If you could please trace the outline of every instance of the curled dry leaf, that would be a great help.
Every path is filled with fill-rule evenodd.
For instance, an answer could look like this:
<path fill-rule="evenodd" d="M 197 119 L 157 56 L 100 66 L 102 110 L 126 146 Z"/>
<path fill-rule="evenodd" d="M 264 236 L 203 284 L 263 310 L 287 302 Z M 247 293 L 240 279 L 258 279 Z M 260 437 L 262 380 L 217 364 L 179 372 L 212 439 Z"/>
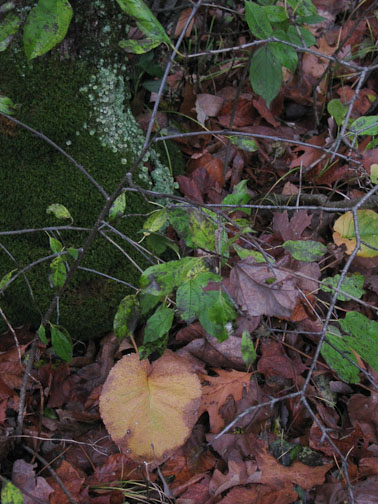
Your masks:
<path fill-rule="evenodd" d="M 134 461 L 143 461 L 161 463 L 187 440 L 198 417 L 198 412 L 201 400 L 201 386 L 198 378 L 186 360 L 167 350 L 163 356 L 151 364 L 148 360 L 140 361 L 136 354 L 126 355 L 112 368 L 104 385 L 100 399 L 100 412 L 105 425 L 113 440 L 117 444 L 121 451 Z"/>

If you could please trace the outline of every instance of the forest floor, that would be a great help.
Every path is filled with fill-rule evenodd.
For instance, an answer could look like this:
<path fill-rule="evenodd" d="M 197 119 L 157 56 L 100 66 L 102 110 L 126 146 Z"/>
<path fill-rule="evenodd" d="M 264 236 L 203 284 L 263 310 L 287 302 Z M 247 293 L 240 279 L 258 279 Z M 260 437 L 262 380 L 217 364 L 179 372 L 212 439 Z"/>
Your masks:
<path fill-rule="evenodd" d="M 38 344 L 36 362 L 26 382 L 24 357 L 35 338 L 35 327 L 10 328 L 0 339 L 0 453 L 3 481 L 10 480 L 23 492 L 25 503 L 64 503 L 113 504 L 127 502 L 194 504 L 305 504 L 378 503 L 378 322 L 378 223 L 376 187 L 378 180 L 377 74 L 376 37 L 378 32 L 377 3 L 313 0 L 321 19 L 307 26 L 316 43 L 299 53 L 295 73 L 282 66 L 282 82 L 274 98 L 274 73 L 262 67 L 260 81 L 249 72 L 256 40 L 245 21 L 245 4 L 235 1 L 202 4 L 186 31 L 179 52 L 168 73 L 162 97 L 157 94 L 171 52 L 164 45 L 147 54 L 128 56 L 135 70 L 132 109 L 144 131 L 156 120 L 161 128 L 159 138 L 175 141 L 186 161 L 185 173 L 175 176 L 179 187 L 175 201 L 218 212 L 230 243 L 225 263 L 215 254 L 208 260 L 237 309 L 236 321 L 223 342 L 209 335 L 199 317 L 176 318 L 167 338 L 167 355 L 181 356 L 203 387 L 187 442 L 170 453 L 163 463 L 146 463 L 117 447 L 102 420 L 99 405 L 102 388 L 116 362 L 135 351 L 129 337 L 119 341 L 113 332 L 76 347 L 71 363 L 59 359 L 42 342 Z M 190 245 L 171 224 L 165 234 L 184 255 L 201 258 L 209 253 L 198 238 Z M 195 7 L 178 8 L 174 27 L 165 12 L 155 12 L 172 40 L 176 42 Z M 163 409 L 163 440 L 171 436 L 170 409 Z M 138 344 L 142 342 L 146 324 L 138 324 L 133 335 Z M 141 415 L 147 439 L 151 434 L 151 424 Z M 220 206 L 225 201 L 239 206 L 228 211 Z M 135 29 L 132 36 L 139 41 L 143 34 Z M 275 274 L 266 261 L 274 262 Z M 155 434 L 156 450 L 160 434 Z"/>

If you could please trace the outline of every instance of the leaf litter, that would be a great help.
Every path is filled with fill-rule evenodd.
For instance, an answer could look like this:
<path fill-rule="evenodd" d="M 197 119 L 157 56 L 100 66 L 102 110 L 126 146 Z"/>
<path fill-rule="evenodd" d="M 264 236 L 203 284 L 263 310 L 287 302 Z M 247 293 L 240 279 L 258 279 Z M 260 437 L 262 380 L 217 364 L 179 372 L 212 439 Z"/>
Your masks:
<path fill-rule="evenodd" d="M 364 310 L 352 297 L 338 295 L 331 314 L 348 346 L 340 358 L 354 362 L 353 380 L 347 385 L 325 354 L 319 358 L 306 389 L 307 408 L 298 392 L 303 388 L 316 351 L 325 315 L 342 269 L 357 244 L 352 213 L 331 214 L 332 225 L 322 226 L 318 211 L 298 208 L 307 201 L 313 206 L 317 195 L 325 195 L 333 206 L 351 200 L 355 190 L 364 195 L 371 189 L 370 168 L 376 161 L 377 147 L 367 149 L 362 136 L 350 151 L 343 141 L 336 153 L 350 157 L 351 165 L 336 156 L 333 160 L 318 148 L 328 149 L 338 134 L 336 118 L 322 115 L 330 98 L 346 106 L 353 101 L 351 120 L 366 116 L 378 93 L 374 80 L 368 76 L 355 100 L 355 84 L 341 69 L 331 88 L 327 88 L 329 59 L 305 52 L 296 75 L 283 73 L 283 86 L 269 107 L 263 98 L 252 92 L 247 80 L 237 92 L 243 65 L 219 65 L 211 55 L 207 64 L 218 75 L 195 86 L 193 68 L 175 68 L 168 79 L 172 92 L 179 94 L 180 110 L 209 130 L 227 128 L 262 136 L 254 139 L 257 149 L 246 148 L 240 140 L 228 144 L 228 135 L 201 135 L 176 139 L 188 159 L 186 172 L 176 177 L 182 195 L 193 202 L 219 205 L 241 180 L 247 180 L 252 203 L 280 205 L 280 196 L 289 195 L 297 206 L 293 209 L 251 211 L 250 224 L 254 233 L 243 239 L 230 222 L 226 227 L 228 238 L 246 250 L 262 250 L 272 258 L 272 263 L 258 261 L 252 256 L 240 259 L 232 248 L 225 264 L 210 265 L 223 277 L 222 286 L 239 310 L 232 332 L 226 342 L 208 334 L 197 320 L 177 323 L 170 336 L 168 352 L 151 362 L 139 360 L 128 345 L 121 350 L 113 333 L 87 346 L 86 357 L 75 355 L 70 364 L 54 361 L 40 342 L 38 349 L 39 360 L 26 393 L 27 420 L 23 432 L 25 444 L 50 463 L 75 502 L 100 503 L 122 502 L 128 489 L 143 488 L 150 502 L 170 502 L 168 493 L 159 493 L 166 483 L 179 504 L 310 503 L 344 502 L 351 498 L 345 476 L 352 482 L 355 502 L 375 502 L 378 477 L 377 364 L 367 353 L 365 335 L 370 337 L 368 349 L 377 342 L 372 323 L 376 315 L 378 289 L 373 210 L 359 210 L 361 246 L 350 273 L 366 277 L 358 286 Z M 70 502 L 55 478 L 45 471 L 41 460 L 12 454 L 24 369 L 24 357 L 35 334 L 25 327 L 2 335 L 0 362 L 0 420 L 5 433 L 0 445 L 6 476 L 24 493 L 24 502 L 45 501 L 59 503 Z M 331 57 L 339 51 L 339 41 L 345 41 L 338 58 L 353 56 L 362 64 L 370 63 L 368 51 L 359 55 L 354 49 L 378 27 L 371 15 L 367 25 L 362 4 L 351 14 L 346 2 L 313 1 L 328 30 L 314 24 L 318 52 Z M 226 33 L 222 43 L 232 48 L 245 42 L 240 26 L 244 3 L 237 1 L 227 23 L 223 9 L 213 6 L 199 15 L 206 25 L 212 18 L 216 32 L 206 31 L 198 41 L 202 49 L 219 33 Z M 328 251 L 323 255 L 294 256 L 283 243 L 292 241 L 324 244 Z M 251 336 L 257 360 L 248 371 L 241 356 L 241 337 L 244 330 Z M 290 445 L 290 455 L 272 450 L 275 442 Z M 199 132 L 200 128 L 190 119 L 181 121 L 187 131 Z M 186 32 L 187 40 L 196 40 L 200 24 Z M 344 315 L 361 311 L 357 327 Z M 325 289 L 319 289 L 319 280 L 337 279 Z M 206 70 L 199 58 L 194 72 L 200 76 Z M 115 394 L 111 409 L 104 405 L 108 394 Z M 201 257 L 206 246 L 201 241 L 194 255 Z M 136 424 L 146 422 L 132 444 Z M 181 241 L 172 228 L 167 231 L 172 240 Z M 312 118 L 313 108 L 321 117 L 317 125 Z M 146 327 L 136 327 L 135 336 L 140 338 Z M 181 23 L 190 14 L 187 9 L 180 15 Z M 130 408 L 126 394 L 134 393 Z M 350 17 L 341 24 L 340 12 Z M 133 363 L 119 373 L 123 362 Z M 159 464 L 163 480 L 154 470 Z M 342 457 L 348 458 L 349 466 L 342 465 Z M 312 92 L 315 86 L 318 92 L 316 103 Z M 284 144 L 273 137 L 289 139 Z M 356 25 L 354 14 L 363 20 Z M 236 63 L 241 54 L 234 52 Z M 306 145 L 294 143 L 300 138 Z M 305 451 L 308 458 L 298 456 Z"/>

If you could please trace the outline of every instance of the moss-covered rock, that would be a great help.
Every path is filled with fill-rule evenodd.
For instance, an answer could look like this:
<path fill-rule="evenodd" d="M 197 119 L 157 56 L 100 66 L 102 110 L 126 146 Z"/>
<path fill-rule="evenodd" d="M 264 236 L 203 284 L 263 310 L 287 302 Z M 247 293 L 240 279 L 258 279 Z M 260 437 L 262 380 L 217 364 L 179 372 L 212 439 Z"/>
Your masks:
<path fill-rule="evenodd" d="M 110 194 L 115 188 L 141 150 L 144 138 L 127 106 L 127 62 L 121 64 L 113 43 L 117 30 L 122 29 L 119 12 L 114 10 L 114 4 L 107 12 L 105 3 L 80 0 L 74 3 L 75 14 L 68 36 L 68 55 L 58 50 L 27 63 L 21 49 L 15 45 L 0 55 L 0 76 L 0 91 L 19 105 L 17 118 L 44 134 L 63 148 Z M 84 175 L 63 155 L 47 143 L 20 127 L 14 128 L 2 119 L 0 126 L 0 231 L 63 225 L 52 215 L 45 214 L 47 207 L 54 202 L 65 205 L 71 213 L 75 226 L 91 228 L 105 202 L 104 197 Z M 114 314 L 118 303 L 127 292 L 125 285 L 95 274 L 81 270 L 76 274 L 65 295 L 59 302 L 59 310 L 51 320 L 66 327 L 74 338 L 86 338 L 97 337 L 111 328 Z M 10 322 L 15 325 L 26 322 L 38 325 L 54 294 L 48 282 L 49 262 L 45 262 L 30 269 L 26 274 L 28 284 L 22 276 L 7 289 L 0 303 Z M 48 235 L 44 232 L 0 237 L 0 279 L 11 270 L 21 268 L 50 254 Z M 106 274 L 134 285 L 138 284 L 139 272 L 118 249 L 102 236 L 98 236 L 86 256 L 83 266 Z M 149 211 L 148 206 L 140 196 L 127 192 L 127 216 L 117 222 L 117 229 L 132 240 L 139 240 L 143 218 L 134 216 Z M 83 245 L 88 232 L 65 231 L 56 236 L 67 246 L 79 247 Z M 113 234 L 107 234 L 114 240 L 143 268 L 147 262 L 133 246 Z M 148 155 L 149 166 L 167 173 L 156 152 L 152 150 Z M 136 176 L 136 182 L 148 186 L 152 184 L 148 169 L 141 167 Z M 93 35 L 92 26 L 98 31 Z"/>

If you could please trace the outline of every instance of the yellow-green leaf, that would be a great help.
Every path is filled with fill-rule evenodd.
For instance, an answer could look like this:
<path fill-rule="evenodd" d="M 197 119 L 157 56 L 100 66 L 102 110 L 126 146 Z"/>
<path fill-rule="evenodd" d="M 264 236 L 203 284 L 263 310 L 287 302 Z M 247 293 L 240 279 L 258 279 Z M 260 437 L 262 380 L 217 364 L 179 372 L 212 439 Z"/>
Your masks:
<path fill-rule="evenodd" d="M 199 379 L 192 369 L 188 361 L 167 350 L 163 356 L 151 363 L 147 360 L 140 361 L 136 354 L 126 355 L 112 368 L 102 390 L 100 398 L 100 413 L 106 427 L 113 440 L 122 452 L 132 459 L 139 462 L 162 462 L 183 445 L 190 435 L 193 427 L 197 420 L 201 397 L 201 387 Z"/>
<path fill-rule="evenodd" d="M 361 210 L 357 212 L 359 232 L 362 243 L 357 255 L 363 257 L 374 257 L 378 255 L 378 214 L 371 210 Z M 356 234 L 352 212 L 347 212 L 337 219 L 334 225 L 334 229 L 333 238 L 336 245 L 340 245 L 344 244 L 346 247 L 346 252 L 349 256 L 355 248 L 356 244 Z"/>

